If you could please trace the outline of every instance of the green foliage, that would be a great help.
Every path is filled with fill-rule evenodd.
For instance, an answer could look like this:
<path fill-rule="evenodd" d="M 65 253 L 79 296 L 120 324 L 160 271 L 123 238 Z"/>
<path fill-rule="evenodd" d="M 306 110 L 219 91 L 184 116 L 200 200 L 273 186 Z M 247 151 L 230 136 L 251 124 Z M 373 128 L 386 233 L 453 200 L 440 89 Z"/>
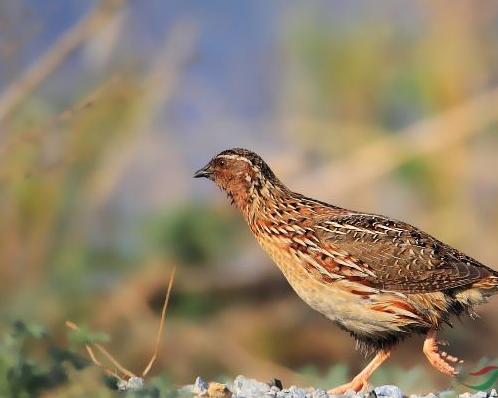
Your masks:
<path fill-rule="evenodd" d="M 192 319 L 203 319 L 208 318 L 213 315 L 216 311 L 224 308 L 225 302 L 222 297 L 219 297 L 208 292 L 199 292 L 201 293 L 193 292 L 189 293 L 181 292 L 177 293 L 173 292 L 170 299 L 171 314 Z"/>
<path fill-rule="evenodd" d="M 431 177 L 433 174 L 433 169 L 432 171 L 428 160 L 424 158 L 415 158 L 405 162 L 398 167 L 395 171 L 396 176 L 398 176 L 402 181 L 419 186 L 423 184 L 425 185 L 431 183 Z"/>
<path fill-rule="evenodd" d="M 176 209 L 154 219 L 150 224 L 150 231 L 154 240 L 169 257 L 181 264 L 194 266 L 212 262 L 220 258 L 228 256 L 232 253 L 237 244 L 240 223 L 235 220 L 228 212 L 221 212 L 207 206 L 196 204 L 190 204 Z"/>
<path fill-rule="evenodd" d="M 35 397 L 46 391 L 62 385 L 68 381 L 66 365 L 82 371 L 90 362 L 71 350 L 57 347 L 42 326 L 32 323 L 25 323 L 17 320 L 12 326 L 11 330 L 4 334 L 0 342 L 0 396 L 7 398 L 14 398 Z M 30 348 L 35 342 L 36 350 Z"/>
<path fill-rule="evenodd" d="M 119 396 L 117 392 L 117 380 L 112 377 L 94 377 L 92 387 L 88 387 L 88 380 L 79 377 L 80 373 L 93 365 L 91 361 L 77 352 L 82 350 L 70 343 L 70 348 L 59 346 L 40 324 L 15 321 L 8 330 L 2 336 L 0 342 L 0 397 L 5 398 L 19 398 L 38 397 L 56 388 L 60 391 L 81 383 L 81 393 L 92 390 L 92 396 L 105 397 Z M 167 375 L 162 374 L 146 381 L 144 387 L 137 390 L 128 390 L 124 392 L 127 397 L 171 398 L 180 396 Z M 86 327 L 70 333 L 70 341 L 78 345 L 105 341 L 109 340 L 105 334 L 92 332 Z M 67 396 L 76 396 L 68 393 Z"/>
<path fill-rule="evenodd" d="M 108 335 L 104 333 L 98 332 L 93 332 L 87 327 L 80 327 L 79 329 L 70 331 L 70 338 L 72 343 L 76 345 L 81 346 L 88 344 L 106 342 L 110 340 Z"/>
<path fill-rule="evenodd" d="M 14 334 L 20 336 L 27 336 L 32 337 L 36 339 L 41 339 L 47 336 L 47 333 L 44 327 L 38 324 L 34 323 L 25 323 L 21 321 L 15 321 L 13 324 Z"/>

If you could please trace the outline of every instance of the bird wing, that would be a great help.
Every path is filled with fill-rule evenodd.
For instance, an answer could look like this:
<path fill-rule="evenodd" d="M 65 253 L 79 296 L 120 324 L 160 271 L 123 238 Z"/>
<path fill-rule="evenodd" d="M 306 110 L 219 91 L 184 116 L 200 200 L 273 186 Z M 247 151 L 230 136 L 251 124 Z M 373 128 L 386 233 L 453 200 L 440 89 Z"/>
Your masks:
<path fill-rule="evenodd" d="M 472 284 L 494 274 L 495 272 L 468 256 L 434 238 L 428 234 L 408 224 L 377 215 L 357 213 L 351 213 L 346 215 L 327 217 L 316 220 L 316 232 L 324 251 L 333 255 L 335 263 L 347 264 L 351 266 L 339 268 L 344 277 L 360 278 L 374 288 L 405 293 L 420 293 L 446 290 Z"/>

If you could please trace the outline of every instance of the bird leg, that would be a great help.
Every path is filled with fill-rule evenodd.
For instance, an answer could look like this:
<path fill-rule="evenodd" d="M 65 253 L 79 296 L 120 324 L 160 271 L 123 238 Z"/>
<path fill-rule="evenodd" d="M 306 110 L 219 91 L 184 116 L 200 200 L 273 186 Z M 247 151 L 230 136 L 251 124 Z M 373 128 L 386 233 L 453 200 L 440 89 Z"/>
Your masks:
<path fill-rule="evenodd" d="M 351 382 L 344 384 L 332 389 L 328 390 L 328 394 L 342 394 L 351 389 L 357 392 L 362 390 L 368 386 L 368 381 L 373 373 L 384 361 L 390 357 L 390 349 L 384 349 L 379 351 L 371 362 L 356 376 L 355 376 Z"/>
<path fill-rule="evenodd" d="M 449 362 L 456 363 L 464 363 L 457 358 L 447 354 L 446 352 L 439 350 L 439 345 L 447 345 L 446 342 L 436 340 L 437 331 L 434 329 L 428 332 L 423 346 L 423 351 L 430 363 L 434 367 L 441 372 L 450 376 L 454 376 L 458 374 L 454 367 Z"/>

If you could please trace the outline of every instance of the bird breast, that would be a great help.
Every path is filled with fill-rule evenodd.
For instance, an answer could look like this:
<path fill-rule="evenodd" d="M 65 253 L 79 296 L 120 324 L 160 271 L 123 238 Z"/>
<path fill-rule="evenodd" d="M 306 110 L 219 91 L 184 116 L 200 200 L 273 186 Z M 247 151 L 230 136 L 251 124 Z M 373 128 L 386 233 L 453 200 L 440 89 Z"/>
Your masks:
<path fill-rule="evenodd" d="M 284 235 L 270 237 L 266 234 L 256 234 L 258 242 L 278 266 L 296 293 L 311 307 L 344 328 L 358 335 L 370 336 L 398 330 L 408 323 L 415 323 L 413 319 L 407 318 L 403 321 L 394 313 L 376 310 L 376 305 L 382 304 L 392 295 L 377 294 L 367 298 L 358 294 L 358 290 L 362 290 L 363 286 L 342 278 L 326 283 L 313 275 L 312 267 L 306 267 L 308 259 L 297 251 L 291 250 L 292 240 Z"/>

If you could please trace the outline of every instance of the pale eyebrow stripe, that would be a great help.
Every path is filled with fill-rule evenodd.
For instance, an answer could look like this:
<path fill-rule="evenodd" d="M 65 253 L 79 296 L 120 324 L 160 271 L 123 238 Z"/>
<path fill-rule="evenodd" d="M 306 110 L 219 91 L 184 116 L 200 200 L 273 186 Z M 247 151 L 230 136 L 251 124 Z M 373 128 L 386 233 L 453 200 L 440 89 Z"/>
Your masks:
<path fill-rule="evenodd" d="M 237 155 L 230 155 L 227 154 L 223 155 L 218 155 L 217 158 L 235 159 L 244 161 L 252 166 L 253 166 L 252 162 L 248 159 L 245 157 Z"/>

